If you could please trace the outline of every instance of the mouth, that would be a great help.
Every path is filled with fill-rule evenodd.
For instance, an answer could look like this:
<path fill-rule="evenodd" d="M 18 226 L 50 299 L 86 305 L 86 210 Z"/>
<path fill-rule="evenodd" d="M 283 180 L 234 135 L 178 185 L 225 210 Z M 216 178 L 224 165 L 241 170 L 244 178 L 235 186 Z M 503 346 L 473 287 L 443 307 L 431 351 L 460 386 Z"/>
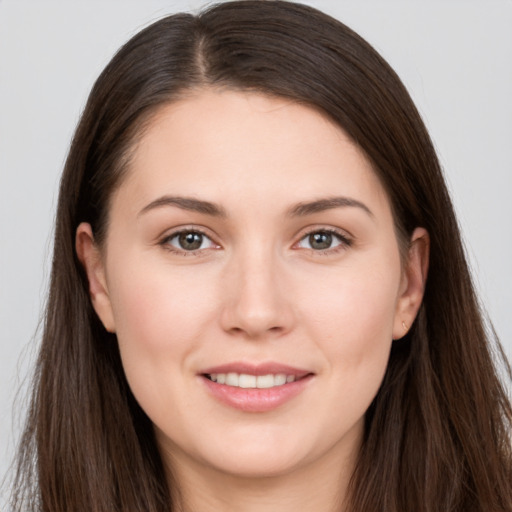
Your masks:
<path fill-rule="evenodd" d="M 250 365 L 239 363 L 211 368 L 200 374 L 209 394 L 225 405 L 246 412 L 264 412 L 276 409 L 302 393 L 313 379 L 314 373 L 284 365 L 275 364 Z"/>
<path fill-rule="evenodd" d="M 228 386 L 246 389 L 268 389 L 285 385 L 296 381 L 303 377 L 292 374 L 280 373 L 276 374 L 254 375 L 246 373 L 240 373 L 230 372 L 228 373 L 219 373 L 203 374 L 206 378 L 214 382 Z"/>

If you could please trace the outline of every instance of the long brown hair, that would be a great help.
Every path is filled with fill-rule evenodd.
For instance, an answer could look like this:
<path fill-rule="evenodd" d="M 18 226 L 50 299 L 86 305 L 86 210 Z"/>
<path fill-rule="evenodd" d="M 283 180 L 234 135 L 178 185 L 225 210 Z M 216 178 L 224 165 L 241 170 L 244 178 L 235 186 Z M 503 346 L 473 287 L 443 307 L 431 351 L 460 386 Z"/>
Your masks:
<path fill-rule="evenodd" d="M 394 343 L 384 381 L 366 416 L 364 441 L 350 487 L 350 511 L 357 512 L 512 511 L 511 405 L 496 372 L 496 359 L 500 359 L 510 378 L 510 369 L 494 336 L 486 328 L 474 291 L 456 221 L 435 151 L 421 118 L 397 75 L 371 46 L 343 24 L 309 7 L 288 2 L 247 0 L 218 4 L 196 16 L 181 14 L 169 16 L 144 29 L 119 50 L 95 84 L 75 134 L 62 177 L 56 220 L 53 266 L 41 348 L 34 379 L 32 400 L 20 449 L 12 502 L 14 510 L 63 511 L 172 511 L 172 497 L 179 491 L 167 483 L 150 421 L 132 396 L 123 372 L 115 336 L 106 332 L 91 306 L 86 278 L 74 250 L 75 231 L 80 221 L 90 222 L 100 245 L 108 228 L 109 198 L 120 184 L 131 152 L 152 113 L 190 89 L 209 86 L 257 91 L 290 99 L 314 107 L 335 121 L 363 149 L 388 192 L 399 236 L 409 236 L 417 225 L 429 230 L 431 242 L 430 268 L 424 300 L 417 318 L 408 335 Z"/>

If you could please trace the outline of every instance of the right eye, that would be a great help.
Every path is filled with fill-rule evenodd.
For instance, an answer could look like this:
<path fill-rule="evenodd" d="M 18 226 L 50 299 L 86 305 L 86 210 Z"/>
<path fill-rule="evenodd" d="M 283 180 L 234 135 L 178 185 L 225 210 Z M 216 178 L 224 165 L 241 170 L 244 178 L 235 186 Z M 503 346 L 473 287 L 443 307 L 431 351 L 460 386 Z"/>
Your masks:
<path fill-rule="evenodd" d="M 174 252 L 184 253 L 183 252 L 191 253 L 205 249 L 216 248 L 218 247 L 210 238 L 200 231 L 194 230 L 185 230 L 171 234 L 162 241 L 162 245 L 163 245 Z"/>

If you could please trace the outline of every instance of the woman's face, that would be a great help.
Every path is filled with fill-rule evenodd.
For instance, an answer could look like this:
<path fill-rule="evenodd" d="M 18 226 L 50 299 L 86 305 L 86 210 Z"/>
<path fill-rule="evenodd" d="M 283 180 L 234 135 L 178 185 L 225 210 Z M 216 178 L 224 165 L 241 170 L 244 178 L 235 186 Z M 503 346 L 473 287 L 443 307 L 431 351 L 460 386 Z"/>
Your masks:
<path fill-rule="evenodd" d="M 179 466 L 196 464 L 233 474 L 258 476 L 284 474 L 327 460 L 353 460 L 361 440 L 364 416 L 383 379 L 392 340 L 405 334 L 403 323 L 410 326 L 421 298 L 420 265 L 403 270 L 389 201 L 369 162 L 340 129 L 316 111 L 290 101 L 242 92 L 204 90 L 160 109 L 138 143 L 125 180 L 113 195 L 106 243 L 98 253 L 86 224 L 78 228 L 77 249 L 89 275 L 93 303 L 107 330 L 116 332 L 126 377 L 139 404 L 153 422 L 163 457 Z"/>

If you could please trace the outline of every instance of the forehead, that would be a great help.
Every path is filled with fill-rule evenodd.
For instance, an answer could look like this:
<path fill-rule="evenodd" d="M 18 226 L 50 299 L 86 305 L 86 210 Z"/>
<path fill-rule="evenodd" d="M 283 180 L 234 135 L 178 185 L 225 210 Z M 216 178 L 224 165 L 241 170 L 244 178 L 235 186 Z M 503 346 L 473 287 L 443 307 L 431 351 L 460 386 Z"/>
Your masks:
<path fill-rule="evenodd" d="M 273 205 L 286 202 L 291 203 L 319 196 L 346 194 L 367 197 L 387 204 L 387 199 L 368 159 L 339 126 L 313 108 L 285 99 L 254 93 L 207 89 L 193 92 L 178 101 L 161 107 L 146 124 L 144 132 L 134 148 L 127 175 L 119 191 L 120 195 L 131 194 L 131 204 L 148 202 L 165 193 L 193 196 L 207 195 L 209 200 L 221 202 L 246 196 L 266 196 Z"/>

